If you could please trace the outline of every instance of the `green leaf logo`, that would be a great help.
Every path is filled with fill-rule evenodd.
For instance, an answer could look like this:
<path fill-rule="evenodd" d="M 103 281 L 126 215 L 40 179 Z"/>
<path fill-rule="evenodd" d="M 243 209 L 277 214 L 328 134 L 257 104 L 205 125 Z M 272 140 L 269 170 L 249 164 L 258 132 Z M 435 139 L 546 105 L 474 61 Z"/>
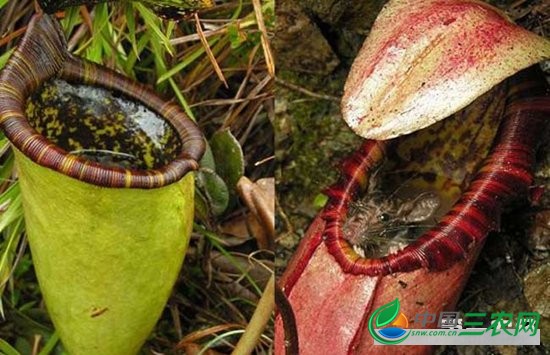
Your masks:
<path fill-rule="evenodd" d="M 376 316 L 375 320 L 375 324 L 377 328 L 382 327 L 392 322 L 397 316 L 399 312 L 400 307 L 399 300 L 396 298 L 395 300 L 378 308 L 374 313 Z"/>

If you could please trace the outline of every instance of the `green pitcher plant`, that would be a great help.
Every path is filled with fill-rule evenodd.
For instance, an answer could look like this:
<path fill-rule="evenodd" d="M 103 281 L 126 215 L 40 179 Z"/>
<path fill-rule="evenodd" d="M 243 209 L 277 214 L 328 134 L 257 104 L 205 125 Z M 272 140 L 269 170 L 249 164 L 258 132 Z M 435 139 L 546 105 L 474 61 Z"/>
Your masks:
<path fill-rule="evenodd" d="M 64 346 L 70 354 L 130 354 L 137 353 L 157 321 L 170 294 L 185 256 L 193 223 L 194 173 L 205 148 L 204 139 L 197 127 L 175 103 L 162 100 L 146 87 L 108 69 L 72 56 L 67 52 L 65 39 L 57 20 L 47 15 L 37 15 L 31 20 L 26 34 L 0 74 L 0 127 L 13 146 L 23 202 L 26 229 L 35 269 L 47 309 Z"/>

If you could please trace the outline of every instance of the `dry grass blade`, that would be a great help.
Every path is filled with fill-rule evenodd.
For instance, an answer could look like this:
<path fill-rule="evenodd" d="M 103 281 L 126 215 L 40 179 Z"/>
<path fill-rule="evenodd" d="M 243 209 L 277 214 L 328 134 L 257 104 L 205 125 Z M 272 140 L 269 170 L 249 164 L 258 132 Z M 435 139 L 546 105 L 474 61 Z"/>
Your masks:
<path fill-rule="evenodd" d="M 252 73 L 254 68 L 253 61 L 256 55 L 257 51 L 259 47 L 255 46 L 252 50 L 249 57 L 247 69 L 246 74 L 240 85 L 238 90 L 234 98 L 240 100 L 248 84 Z M 233 111 L 236 106 L 236 103 L 232 103 L 225 117 L 225 121 L 232 116 Z"/>
<path fill-rule="evenodd" d="M 248 100 L 252 100 L 255 97 L 267 86 L 272 82 L 272 77 L 268 76 L 265 76 L 249 93 L 247 97 Z M 227 128 L 231 126 L 237 119 L 242 111 L 246 108 L 248 102 L 245 102 L 240 105 L 232 112 L 231 116 L 226 119 L 222 127 L 223 128 Z"/>
<path fill-rule="evenodd" d="M 260 0 L 252 0 L 257 21 L 259 30 L 261 31 L 261 41 L 267 66 L 267 70 L 270 76 L 273 77 L 275 76 L 275 65 L 272 53 L 270 46 L 266 28 L 263 16 L 263 12 L 262 7 Z"/>
<path fill-rule="evenodd" d="M 191 107 L 204 106 L 223 106 L 246 102 L 255 100 L 268 98 L 272 96 L 270 93 L 263 93 L 253 97 L 245 98 L 237 99 L 239 98 L 227 99 L 219 99 L 207 100 L 195 103 L 189 106 Z"/>
<path fill-rule="evenodd" d="M 206 38 L 211 37 L 217 35 L 221 35 L 227 33 L 227 28 L 219 28 L 219 29 L 204 31 L 201 28 L 201 34 L 191 34 L 180 37 L 173 39 L 169 40 L 172 45 L 176 45 L 197 41 L 197 40 L 201 40 L 201 36 Z"/>
<path fill-rule="evenodd" d="M 79 10 L 83 19 L 83 21 L 86 25 L 89 31 L 92 32 L 93 30 L 93 25 L 92 18 L 86 6 L 81 6 Z"/>
<path fill-rule="evenodd" d="M 218 77 L 224 84 L 225 87 L 228 88 L 228 84 L 218 63 L 214 55 L 202 30 L 201 23 L 197 12 L 194 16 L 196 27 L 197 33 L 200 40 L 204 47 L 206 53 L 213 66 L 214 70 Z"/>
<path fill-rule="evenodd" d="M 195 343 L 206 337 L 225 331 L 232 329 L 242 329 L 243 325 L 234 323 L 232 324 L 224 324 L 213 326 L 208 328 L 195 331 L 187 335 L 181 339 L 175 347 L 177 349 L 183 349 L 187 343 Z"/>

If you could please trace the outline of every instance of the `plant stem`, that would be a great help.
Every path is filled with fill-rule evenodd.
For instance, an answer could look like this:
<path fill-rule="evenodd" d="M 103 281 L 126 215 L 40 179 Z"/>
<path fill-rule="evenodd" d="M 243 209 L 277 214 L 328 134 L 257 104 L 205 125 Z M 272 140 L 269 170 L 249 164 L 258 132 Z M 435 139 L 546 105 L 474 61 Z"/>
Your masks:
<path fill-rule="evenodd" d="M 272 275 L 269 280 L 255 311 L 246 328 L 243 334 L 232 353 L 232 355 L 240 355 L 251 354 L 258 342 L 263 331 L 270 319 L 275 306 L 274 296 L 275 280 L 274 275 Z"/>

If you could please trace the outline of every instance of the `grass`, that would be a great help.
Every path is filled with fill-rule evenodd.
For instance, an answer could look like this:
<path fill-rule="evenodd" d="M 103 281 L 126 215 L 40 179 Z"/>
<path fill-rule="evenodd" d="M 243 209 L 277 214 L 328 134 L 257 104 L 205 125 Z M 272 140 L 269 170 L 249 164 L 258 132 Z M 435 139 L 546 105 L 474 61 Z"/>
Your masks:
<path fill-rule="evenodd" d="M 246 165 L 245 175 L 253 180 L 273 176 L 273 146 L 265 143 L 273 141 L 272 123 L 273 111 L 272 97 L 273 61 L 268 43 L 269 31 L 273 22 L 273 1 L 246 0 L 219 2 L 212 8 L 179 22 L 161 19 L 145 2 L 122 2 L 118 4 L 99 4 L 92 7 L 74 7 L 57 14 L 67 36 L 69 50 L 75 54 L 117 70 L 134 79 L 152 85 L 161 96 L 176 100 L 204 131 L 207 138 L 220 129 L 229 128 L 243 149 Z M 184 267 L 165 312 L 142 351 L 146 353 L 229 353 L 245 330 L 272 272 L 272 253 L 258 250 L 252 235 L 235 243 L 235 238 L 227 235 L 222 227 L 247 213 L 247 208 L 237 198 L 223 214 L 197 221 Z M 0 315 L 4 321 L 0 323 L 0 354 L 61 354 L 63 350 L 50 322 L 34 274 L 30 253 L 26 243 L 22 205 L 9 142 L 0 136 Z M 33 1 L 0 0 L 0 68 L 7 61 L 36 8 Z M 255 354 L 269 353 L 272 346 L 272 327 L 267 328 L 255 345 Z"/>

